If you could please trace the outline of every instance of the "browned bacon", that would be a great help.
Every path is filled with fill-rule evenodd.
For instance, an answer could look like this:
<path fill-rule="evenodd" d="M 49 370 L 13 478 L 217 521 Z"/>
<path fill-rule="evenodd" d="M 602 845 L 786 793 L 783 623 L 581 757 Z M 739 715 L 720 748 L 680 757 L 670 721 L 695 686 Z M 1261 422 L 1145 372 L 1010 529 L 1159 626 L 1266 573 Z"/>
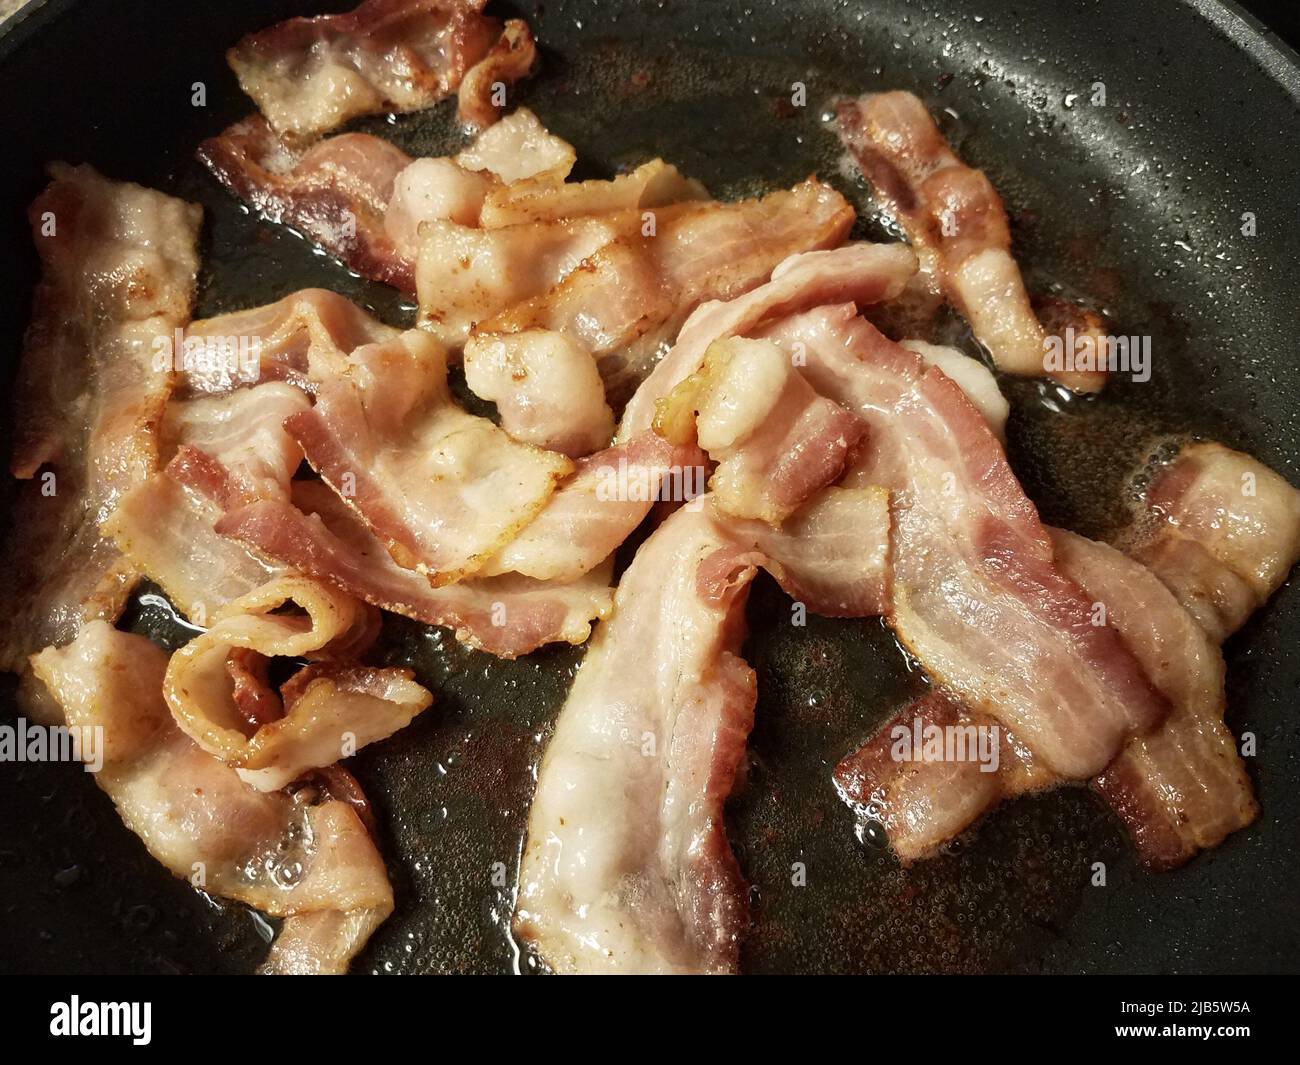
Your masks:
<path fill-rule="evenodd" d="M 709 483 L 716 507 L 740 519 L 758 519 L 776 527 L 821 489 L 837 480 L 866 435 L 866 425 L 856 416 L 827 398 L 818 396 L 794 366 L 790 357 L 771 342 L 731 338 L 715 342 L 706 352 L 703 368 L 677 386 L 659 405 L 655 430 L 673 442 L 686 443 L 694 438 L 717 464 Z"/>
<path fill-rule="evenodd" d="M 1175 461 L 1157 471 L 1146 494 L 1145 509 L 1125 538 L 1124 550 L 1153 570 L 1216 641 L 1227 639 L 1280 586 L 1300 558 L 1300 493 L 1274 472 L 1248 456 L 1214 443 L 1199 443 L 1182 448 Z"/>
<path fill-rule="evenodd" d="M 290 226 L 360 275 L 415 293 L 420 224 L 444 218 L 465 226 L 476 226 L 487 195 L 506 181 L 545 186 L 562 181 L 574 161 L 573 148 L 545 131 L 532 113 L 522 108 L 480 135 L 474 143 L 455 157 L 414 159 L 381 138 L 359 133 L 336 135 L 305 149 L 292 147 L 258 115 L 241 121 L 200 145 L 198 156 L 220 182 L 268 221 Z"/>
<path fill-rule="evenodd" d="M 1067 779 L 1087 779 L 1105 767 L 1131 735 L 1147 733 L 1170 709 L 1112 627 L 1091 625 L 1091 602 L 1055 564 L 1050 539 L 1007 464 L 1002 447 L 977 410 L 948 376 L 882 335 L 847 305 L 798 315 L 766 331 L 786 350 L 807 352 L 806 376 L 818 391 L 859 414 L 868 424 L 870 444 L 846 479 L 847 486 L 880 485 L 894 492 L 891 625 L 936 681 L 959 695 L 965 705 L 1011 729 L 1041 764 Z"/>
<path fill-rule="evenodd" d="M 458 114 L 463 124 L 480 130 L 495 123 L 506 102 L 500 87 L 509 86 L 522 79 L 532 70 L 537 58 L 536 44 L 526 23 L 516 18 L 506 21 L 500 36 L 484 57 L 465 73 L 458 91 Z"/>
<path fill-rule="evenodd" d="M 262 791 L 275 791 L 313 769 L 330 766 L 369 743 L 385 738 L 403 727 L 433 702 L 431 694 L 413 681 L 410 670 L 365 668 L 352 665 L 303 668 L 280 691 L 282 715 L 249 727 L 242 700 L 231 693 L 231 656 L 286 657 L 334 657 L 331 649 L 340 648 L 348 659 L 357 651 L 356 629 L 373 638 L 366 609 L 352 598 L 315 581 L 293 576 L 276 579 L 222 608 L 209 629 L 172 655 L 161 689 L 177 725 L 200 749 L 235 769 L 243 781 Z M 264 705 L 275 693 L 261 691 L 256 701 Z M 282 612 L 289 605 L 300 607 L 304 614 Z"/>
<path fill-rule="evenodd" d="M 738 655 L 744 630 L 743 603 L 756 564 L 752 555 L 728 543 L 704 510 L 687 506 L 670 517 L 641 548 L 619 584 L 613 618 L 599 630 L 578 673 L 540 767 L 521 867 L 515 930 L 558 972 L 728 972 L 734 970 L 747 921 L 745 885 L 726 838 L 723 809 L 743 757 L 756 695 L 754 673 Z"/>
<path fill-rule="evenodd" d="M 242 86 L 278 133 L 307 142 L 355 117 L 383 112 L 410 112 L 428 107 L 456 91 L 467 71 L 486 56 L 501 31 L 501 23 L 480 14 L 486 0 L 366 0 L 350 13 L 291 19 L 243 38 L 226 56 Z M 501 76 L 512 77 L 526 73 L 507 64 L 501 67 Z"/>
<path fill-rule="evenodd" d="M 447 384 L 446 352 L 428 334 L 415 329 L 386 342 L 364 346 L 327 364 L 324 353 L 312 376 L 317 395 L 314 408 L 291 416 L 284 424 L 315 469 L 364 520 L 398 564 L 428 576 L 435 584 L 446 584 L 473 574 L 543 508 L 572 464 L 561 456 L 517 443 L 488 419 L 468 414 L 455 403 Z"/>
<path fill-rule="evenodd" d="M 458 640 L 501 657 L 514 658 L 555 640 L 578 644 L 588 639 L 593 621 L 605 616 L 610 607 L 609 567 L 596 564 L 570 581 L 539 581 L 513 574 L 483 578 L 432 588 L 424 577 L 393 562 L 384 547 L 334 493 L 320 482 L 307 481 L 294 484 L 292 505 L 282 501 L 260 501 L 227 514 L 218 521 L 217 530 L 298 571 L 371 604 L 425 623 L 452 627 Z"/>
<path fill-rule="evenodd" d="M 24 481 L 11 512 L 0 601 L 5 604 L 0 629 L 0 668 L 21 672 L 31 651 L 71 641 L 82 623 L 94 618 L 116 619 L 135 582 L 135 571 L 99 528 L 125 494 L 159 468 L 159 426 L 173 377 L 166 347 L 188 319 L 198 263 L 196 245 L 201 216 L 199 208 L 139 186 L 108 181 L 90 167 L 51 166 L 51 183 L 28 210 L 34 239 L 43 267 L 17 378 L 12 472 Z"/>
<path fill-rule="evenodd" d="M 493 187 L 483 200 L 479 219 L 484 228 L 499 228 L 505 226 L 595 215 L 630 209 L 643 210 L 672 204 L 710 199 L 701 183 L 684 177 L 676 168 L 660 159 L 655 159 L 613 179 L 570 182 L 557 181 L 550 173 Z"/>
<path fill-rule="evenodd" d="M 420 309 L 420 326 L 452 348 L 463 345 L 476 325 L 493 322 L 512 307 L 549 292 L 601 248 L 623 234 L 636 231 L 642 224 L 640 212 L 624 210 L 616 213 L 484 229 L 444 220 L 429 221 L 423 226 L 416 277 Z M 512 331 L 495 325 L 483 331 L 494 333 Z M 550 326 L 540 324 L 528 327 L 557 331 Z"/>
<path fill-rule="evenodd" d="M 360 274 L 409 292 L 414 291 L 413 264 L 385 229 L 384 216 L 393 194 L 395 180 L 413 161 L 397 147 L 369 134 L 354 133 L 328 138 L 303 151 L 290 148 L 260 115 L 242 120 L 199 146 L 198 157 L 225 187 L 270 222 L 288 225 Z"/>
<path fill-rule="evenodd" d="M 790 190 L 732 204 L 685 204 L 637 213 L 633 228 L 619 232 L 550 289 L 477 323 L 478 332 L 494 333 L 544 329 L 561 332 L 583 344 L 598 360 L 613 401 L 622 402 L 647 375 L 659 354 L 660 345 L 669 343 L 693 309 L 707 300 L 734 298 L 764 282 L 778 263 L 792 254 L 839 244 L 853 222 L 853 210 L 839 193 L 811 178 Z"/>
<path fill-rule="evenodd" d="M 921 258 L 923 277 L 964 315 L 1000 370 L 1020 375 L 1045 376 L 1048 334 L 1032 309 L 1018 266 L 1011 255 L 1007 217 L 998 194 L 982 171 L 972 169 L 953 153 L 922 102 L 909 92 L 886 92 L 842 102 L 838 108 L 840 136 L 871 185 L 882 208 L 896 220 Z M 1080 370 L 1064 366 L 1051 372 L 1051 377 L 1070 388 L 1091 393 L 1105 386 L 1105 368 Z"/>
<path fill-rule="evenodd" d="M 68 725 L 103 728 L 104 764 L 95 780 L 113 801 L 124 822 L 168 870 L 214 895 L 234 899 L 275 916 L 288 918 L 263 970 L 279 973 L 342 973 L 373 931 L 392 912 L 393 900 L 384 864 L 362 820 L 349 803 L 305 790 L 294 796 L 284 792 L 259 792 L 242 781 L 234 770 L 200 750 L 174 724 L 161 694 L 167 656 L 147 639 L 115 630 L 105 621 L 88 622 L 71 645 L 33 655 L 33 670 L 62 709 Z"/>

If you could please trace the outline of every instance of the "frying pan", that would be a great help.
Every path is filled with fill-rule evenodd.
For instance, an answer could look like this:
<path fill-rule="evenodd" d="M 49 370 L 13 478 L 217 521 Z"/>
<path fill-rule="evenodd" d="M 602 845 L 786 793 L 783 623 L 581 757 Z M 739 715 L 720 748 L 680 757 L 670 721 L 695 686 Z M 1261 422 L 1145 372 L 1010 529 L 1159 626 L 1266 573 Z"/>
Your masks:
<path fill-rule="evenodd" d="M 862 207 L 858 236 L 883 234 L 821 115 L 834 95 L 897 86 L 922 95 L 970 162 L 986 169 L 1006 198 L 1031 287 L 1101 304 L 1119 332 L 1152 336 L 1154 372 L 1149 384 L 1118 382 L 1103 399 L 1064 404 L 1034 383 L 1005 382 L 1014 404 L 1008 454 L 1047 521 L 1100 537 L 1121 521 L 1124 475 L 1158 441 L 1198 432 L 1244 449 L 1300 484 L 1300 362 L 1295 355 L 1300 76 L 1297 58 L 1232 7 L 1206 0 L 924 0 L 545 1 L 502 8 L 528 17 L 545 49 L 542 70 L 519 95 L 577 149 L 587 178 L 662 155 L 727 199 L 792 183 L 816 170 Z M 1295 970 L 1300 951 L 1298 819 L 1300 595 L 1286 588 L 1228 644 L 1230 726 L 1258 737 L 1251 770 L 1264 811 L 1258 823 L 1179 871 L 1154 877 L 1138 869 L 1116 822 L 1083 788 L 1008 803 L 940 858 L 904 872 L 888 852 L 861 841 L 829 782 L 831 766 L 920 685 L 878 621 L 788 623 L 788 601 L 763 577 L 751 596 L 746 654 L 760 676 L 747 785 L 729 806 L 729 831 L 752 890 L 754 924 L 742 957 L 747 972 L 1230 972 Z M 397 324 L 410 312 L 393 292 L 349 276 L 297 238 L 244 213 L 192 160 L 196 143 L 249 110 L 221 56 L 241 34 L 295 14 L 348 9 L 355 0 L 240 0 L 179 6 L 169 0 L 45 0 L 0 38 L 0 99 L 7 101 L 0 186 L 0 359 L 12 374 L 37 269 L 23 215 L 51 158 L 82 162 L 202 203 L 207 218 L 199 314 L 268 302 L 306 284 L 333 287 Z M 387 626 L 382 658 L 413 663 L 438 702 L 409 728 L 352 763 L 378 810 L 398 907 L 354 967 L 376 972 L 532 972 L 540 966 L 508 936 L 514 877 L 535 765 L 582 651 L 551 648 L 511 664 L 459 648 L 448 634 L 398 620 Z M 5 765 L 0 768 L 0 966 L 18 972 L 246 972 L 260 960 L 273 925 L 241 908 L 202 897 L 151 860 L 86 774 L 72 767 Z M 448 106 L 422 116 L 360 123 L 416 153 L 440 154 L 460 142 Z M 122 623 L 175 647 L 185 636 L 156 590 L 144 588 Z M 790 106 L 793 82 L 806 84 L 808 107 Z M 13 719 L 12 684 L 1 691 L 3 720 Z M 1242 213 L 1254 213 L 1258 235 L 1242 236 Z M 1095 862 L 1106 864 L 1106 887 L 1091 885 Z M 194 83 L 207 86 L 207 106 L 192 106 Z M 792 884 L 793 863 L 804 862 L 806 886 Z"/>

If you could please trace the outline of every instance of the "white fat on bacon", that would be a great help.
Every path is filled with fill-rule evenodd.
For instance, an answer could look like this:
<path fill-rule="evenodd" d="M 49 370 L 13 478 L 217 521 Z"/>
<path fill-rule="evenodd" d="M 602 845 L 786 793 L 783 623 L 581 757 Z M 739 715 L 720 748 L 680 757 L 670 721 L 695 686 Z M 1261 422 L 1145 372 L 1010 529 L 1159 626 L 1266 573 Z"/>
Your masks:
<path fill-rule="evenodd" d="M 322 478 L 359 514 L 399 564 L 428 576 L 435 584 L 446 584 L 473 574 L 543 508 L 572 464 L 562 456 L 518 443 L 487 419 L 469 414 L 456 404 L 447 385 L 446 351 L 428 334 L 414 329 L 386 343 L 362 346 L 345 358 L 321 359 L 313 371 L 316 406 L 289 418 L 284 424 Z"/>
<path fill-rule="evenodd" d="M 433 702 L 430 693 L 414 681 L 409 670 L 308 666 L 290 679 L 276 696 L 252 664 L 278 657 L 331 656 L 331 647 L 340 647 L 350 659 L 356 652 L 357 630 L 368 631 L 371 623 L 365 608 L 352 599 L 321 584 L 298 577 L 285 576 L 222 608 L 209 629 L 172 655 L 161 689 L 177 725 L 201 750 L 234 768 L 245 782 L 262 791 L 276 791 L 310 770 L 327 766 L 401 729 Z M 282 714 L 246 710 L 249 700 L 264 709 L 272 699 Z M 243 673 L 232 689 L 232 659 Z M 290 605 L 302 608 L 303 614 L 277 612 Z"/>
<path fill-rule="evenodd" d="M 246 36 L 226 56 L 240 83 L 278 133 L 307 142 L 355 117 L 384 112 L 409 112 L 427 108 L 457 90 L 468 70 L 487 56 L 502 31 L 499 21 L 480 15 L 486 0 L 366 0 L 354 10 L 341 14 L 294 18 Z"/>
<path fill-rule="evenodd" d="M 981 362 L 951 347 L 936 345 L 917 340 L 904 340 L 901 346 L 919 355 L 928 363 L 938 368 L 958 386 L 974 406 L 1000 441 L 1005 441 L 1005 428 L 1010 412 L 1010 404 L 1003 395 L 992 372 Z"/>
<path fill-rule="evenodd" d="M 350 133 L 329 137 L 304 150 L 286 143 L 260 116 L 244 119 L 199 145 L 198 156 L 219 181 L 268 221 L 289 225 L 357 273 L 412 293 L 416 291 L 415 270 L 421 224 L 442 219 L 476 227 L 488 193 L 505 183 L 518 182 L 544 187 L 562 181 L 576 158 L 571 146 L 546 131 L 531 111 L 521 108 L 484 132 L 457 156 L 413 159 L 394 145 L 370 134 Z"/>
<path fill-rule="evenodd" d="M 419 325 L 449 346 L 462 346 L 474 325 L 488 322 L 514 305 L 545 293 L 558 284 L 586 259 L 624 232 L 635 231 L 642 223 L 639 212 L 626 212 L 510 226 L 489 230 L 438 220 L 423 223 L 416 277 L 420 309 Z"/>
<path fill-rule="evenodd" d="M 134 585 L 137 573 L 99 528 L 129 491 L 159 469 L 159 427 L 173 378 L 170 365 L 157 359 L 189 317 L 198 263 L 196 248 L 201 209 L 140 186 L 109 181 L 88 167 L 53 165 L 50 170 L 52 181 L 30 207 L 29 218 L 42 269 L 16 381 L 11 471 L 23 481 L 12 509 L 0 595 L 5 611 L 0 627 L 0 669 L 22 671 L 32 650 L 70 642 L 83 622 L 97 618 L 116 620 Z"/>
<path fill-rule="evenodd" d="M 703 365 L 706 351 L 715 341 L 734 336 L 746 336 L 763 322 L 826 303 L 852 301 L 863 306 L 896 297 L 916 270 L 916 256 L 907 248 L 898 244 L 851 243 L 832 250 L 803 252 L 789 257 L 774 267 L 770 280 L 734 300 L 706 302 L 690 315 L 672 347 L 626 405 L 616 439 L 624 442 L 652 427 L 659 402 Z"/>
<path fill-rule="evenodd" d="M 832 486 L 823 489 L 777 528 L 757 519 L 739 519 L 720 508 L 717 496 L 710 494 L 709 506 L 717 524 L 732 541 L 762 554 L 764 568 L 776 579 L 786 593 L 816 614 L 829 617 L 870 617 L 887 613 L 889 606 L 889 548 L 890 514 L 889 491 L 879 487 L 847 488 Z"/>
<path fill-rule="evenodd" d="M 871 440 L 844 482 L 847 487 L 880 486 L 893 492 L 891 624 L 901 639 L 937 682 L 949 687 L 971 709 L 991 716 L 1014 732 L 1040 763 L 1064 778 L 1087 779 L 1105 767 L 1131 735 L 1149 732 L 1170 709 L 1112 627 L 1091 625 L 1091 600 L 1054 564 L 1051 540 L 1008 465 L 1000 443 L 973 405 L 950 378 L 917 355 L 888 340 L 847 306 L 824 308 L 788 319 L 766 332 L 785 349 L 806 352 L 805 377 L 820 391 L 866 420 Z"/>
<path fill-rule="evenodd" d="M 194 321 L 186 330 L 183 339 L 184 359 L 176 391 L 183 396 L 217 394 L 272 381 L 285 381 L 308 393 L 312 391 L 310 372 L 315 351 L 318 365 L 323 358 L 327 366 L 361 346 L 394 339 L 401 331 L 381 323 L 347 298 L 323 289 L 303 289 L 270 304 Z"/>
<path fill-rule="evenodd" d="M 481 203 L 480 224 L 489 228 L 602 214 L 631 209 L 643 210 L 678 203 L 710 199 L 707 191 L 699 182 L 685 177 L 675 167 L 661 159 L 655 159 L 612 179 L 565 183 L 556 180 L 550 173 L 494 187 Z"/>
<path fill-rule="evenodd" d="M 1123 541 L 1124 549 L 1155 572 L 1214 639 L 1224 641 L 1282 584 L 1300 557 L 1300 491 L 1253 458 L 1215 443 L 1196 443 L 1182 449 L 1174 462 L 1156 472 L 1144 500 L 1144 509 Z"/>
<path fill-rule="evenodd" d="M 744 629 L 743 604 L 755 561 L 726 540 L 703 508 L 678 509 L 643 545 L 619 584 L 613 618 L 598 630 L 564 705 L 540 767 L 523 856 L 514 928 L 557 972 L 718 973 L 734 971 L 747 918 L 745 885 L 724 833 L 723 808 L 742 760 L 756 696 L 754 673 L 738 655 Z"/>
<path fill-rule="evenodd" d="M 435 588 L 420 574 L 396 565 L 384 547 L 337 495 L 319 481 L 295 482 L 292 502 L 262 500 L 224 515 L 217 524 L 218 531 L 303 574 L 374 606 L 429 624 L 451 627 L 460 642 L 501 657 L 514 658 L 551 642 L 584 643 L 594 621 L 607 615 L 612 603 L 610 563 L 594 564 L 571 580 L 536 580 L 513 573 L 464 581 Z"/>
<path fill-rule="evenodd" d="M 170 402 L 162 432 L 171 456 L 166 469 L 127 492 L 102 529 L 139 571 L 163 588 L 173 605 L 197 625 L 205 626 L 210 615 L 273 578 L 285 574 L 285 568 L 216 533 L 214 526 L 226 508 L 258 499 L 287 499 L 290 480 L 302 460 L 302 451 L 282 427 L 288 416 L 310 408 L 308 397 L 286 383 L 272 382 L 224 394 Z"/>
<path fill-rule="evenodd" d="M 536 43 L 527 24 L 518 18 L 506 21 L 497 40 L 483 57 L 464 74 L 458 90 L 458 116 L 463 126 L 474 129 L 487 129 L 497 121 L 505 101 L 504 89 L 527 76 L 534 67 L 537 57 Z"/>
<path fill-rule="evenodd" d="M 217 896 L 236 900 L 287 921 L 262 970 L 275 973 L 342 973 L 371 933 L 392 911 L 393 899 L 384 864 L 363 821 L 349 801 L 309 788 L 294 794 L 258 791 L 243 782 L 234 770 L 200 750 L 174 724 L 161 694 L 168 656 L 145 638 L 117 631 L 104 621 L 93 621 L 65 649 L 48 648 L 32 658 L 32 668 L 71 726 L 103 728 L 104 766 L 94 779 L 113 801 L 124 823 L 168 870 Z"/>
<path fill-rule="evenodd" d="M 703 367 L 676 387 L 659 405 L 655 430 L 677 444 L 694 438 L 717 464 L 709 484 L 715 506 L 733 516 L 779 525 L 814 494 L 840 477 L 851 455 L 867 434 L 863 421 L 826 397 L 818 396 L 793 365 L 792 357 L 770 342 L 731 338 L 715 342 L 706 352 Z"/>
<path fill-rule="evenodd" d="M 561 332 L 582 344 L 599 362 L 612 398 L 623 401 L 644 378 L 692 310 L 705 301 L 734 298 L 762 283 L 780 262 L 794 253 L 837 245 L 853 223 L 853 210 L 837 191 L 813 179 L 789 189 L 734 203 L 686 203 L 631 213 L 635 225 L 622 231 L 551 288 L 504 310 L 477 326 L 483 332 L 515 332 L 541 328 Z"/>
<path fill-rule="evenodd" d="M 496 404 L 502 427 L 513 439 L 576 458 L 608 446 L 614 431 L 614 416 L 606 401 L 602 379 L 591 355 L 561 334 L 542 330 L 512 334 L 472 336 L 462 351 L 466 383 L 475 394 Z"/>
<path fill-rule="evenodd" d="M 684 502 L 703 493 L 705 477 L 704 459 L 695 445 L 673 445 L 650 430 L 635 438 L 579 460 L 573 473 L 559 488 L 536 517 L 484 564 L 480 572 L 484 576 L 515 573 L 546 581 L 575 581 L 605 560 L 641 524 L 657 500 Z"/>
<path fill-rule="evenodd" d="M 922 276 L 966 317 L 979 341 L 989 350 L 997 367 L 1005 372 L 1035 377 L 1048 375 L 1048 334 L 1033 310 L 1018 267 L 1011 254 L 1008 221 L 1000 198 L 984 173 L 969 167 L 950 149 L 923 103 L 911 93 L 895 91 L 868 95 L 841 103 L 837 109 L 840 137 L 871 184 L 880 206 L 896 219 L 922 260 Z M 1050 370 L 1050 376 L 1073 390 L 1091 392 L 1104 387 L 1105 369 L 1077 369 L 1064 365 Z M 1097 328 L 1090 315 L 1083 315 L 1084 329 Z"/>

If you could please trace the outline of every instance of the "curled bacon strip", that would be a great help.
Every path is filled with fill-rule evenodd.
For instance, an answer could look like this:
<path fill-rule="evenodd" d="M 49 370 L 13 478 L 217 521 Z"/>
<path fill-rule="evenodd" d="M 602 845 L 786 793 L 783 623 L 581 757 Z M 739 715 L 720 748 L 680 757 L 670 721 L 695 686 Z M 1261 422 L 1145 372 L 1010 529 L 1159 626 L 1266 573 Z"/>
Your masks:
<path fill-rule="evenodd" d="M 231 652 L 244 649 L 265 657 L 331 656 L 342 652 L 350 658 L 358 653 L 356 629 L 374 638 L 370 613 L 354 600 L 304 578 L 285 576 L 224 607 L 210 628 L 173 655 L 163 682 L 163 694 L 179 728 L 205 752 L 235 768 L 243 780 L 262 791 L 275 791 L 310 769 L 330 765 L 364 745 L 392 735 L 430 705 L 433 697 L 413 680 L 409 670 L 350 667 L 307 667 L 281 690 L 284 716 L 258 724 L 250 736 L 244 730 L 243 699 L 231 697 Z M 276 612 L 290 603 L 304 609 L 306 615 Z M 243 673 L 244 684 L 257 688 L 257 677 Z"/>
<path fill-rule="evenodd" d="M 235 770 L 204 752 L 177 728 L 161 695 L 168 657 L 145 638 L 117 631 L 103 620 L 85 624 L 72 645 L 35 654 L 31 666 L 70 725 L 102 728 L 104 764 L 95 781 L 110 796 L 124 822 L 168 870 L 215 895 L 237 900 L 271 915 L 288 918 L 261 971 L 276 973 L 341 973 L 394 906 L 385 866 L 365 825 L 351 804 L 308 789 L 295 794 L 259 791 L 242 781 Z"/>

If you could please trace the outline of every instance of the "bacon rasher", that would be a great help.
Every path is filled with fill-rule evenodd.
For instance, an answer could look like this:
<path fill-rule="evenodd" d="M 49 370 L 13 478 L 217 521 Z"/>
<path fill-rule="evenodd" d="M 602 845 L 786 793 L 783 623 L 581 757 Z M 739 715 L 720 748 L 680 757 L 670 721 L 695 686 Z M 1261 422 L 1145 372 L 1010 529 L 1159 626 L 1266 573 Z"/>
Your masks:
<path fill-rule="evenodd" d="M 385 112 L 410 112 L 424 109 L 455 92 L 473 66 L 488 56 L 504 29 L 499 21 L 480 14 L 487 0 L 367 0 L 348 13 L 295 18 L 244 37 L 226 56 L 241 85 L 277 133 L 302 144 L 356 117 Z M 523 23 L 511 22 L 507 50 L 514 61 L 491 60 L 492 80 L 522 77 L 531 65 L 531 35 Z M 469 119 L 484 118 L 477 85 L 468 98 L 474 105 Z"/>
<path fill-rule="evenodd" d="M 1011 253 L 1008 220 L 1000 198 L 985 174 L 966 165 L 949 147 L 923 103 L 911 93 L 894 91 L 869 95 L 838 105 L 839 135 L 870 183 L 880 206 L 897 221 L 921 260 L 921 276 L 933 293 L 950 301 L 970 323 L 975 334 L 1003 372 L 1036 377 L 1047 376 L 1048 334 L 1033 310 L 1018 267 Z M 1075 391 L 1092 392 L 1104 387 L 1106 370 L 1077 370 L 1061 366 L 1049 375 Z M 1083 331 L 1097 329 L 1092 317 L 1079 314 Z"/>
<path fill-rule="evenodd" d="M 339 782 L 344 798 L 334 798 L 329 787 L 306 785 L 294 793 L 258 791 L 242 781 L 235 770 L 205 753 L 175 726 L 162 695 L 167 654 L 143 637 L 117 631 L 104 620 L 89 621 L 67 648 L 48 648 L 33 657 L 32 668 L 69 726 L 100 728 L 105 741 L 103 768 L 95 776 L 97 784 L 109 795 L 126 825 L 170 872 L 217 896 L 233 899 L 286 921 L 261 971 L 272 973 L 340 973 L 392 910 L 394 900 L 383 861 L 353 802 L 361 791 L 345 772 L 335 768 L 322 780 Z"/>
<path fill-rule="evenodd" d="M 27 212 L 43 269 L 18 371 L 11 470 L 23 483 L 12 508 L 0 600 L 5 605 L 0 626 L 0 669 L 22 671 L 31 652 L 72 641 L 82 623 L 97 618 L 115 621 L 135 585 L 136 571 L 99 527 L 128 492 L 158 470 L 160 425 L 174 375 L 164 346 L 189 319 L 198 264 L 196 245 L 201 218 L 200 208 L 137 185 L 109 181 L 89 167 L 51 166 L 51 182 Z"/>

